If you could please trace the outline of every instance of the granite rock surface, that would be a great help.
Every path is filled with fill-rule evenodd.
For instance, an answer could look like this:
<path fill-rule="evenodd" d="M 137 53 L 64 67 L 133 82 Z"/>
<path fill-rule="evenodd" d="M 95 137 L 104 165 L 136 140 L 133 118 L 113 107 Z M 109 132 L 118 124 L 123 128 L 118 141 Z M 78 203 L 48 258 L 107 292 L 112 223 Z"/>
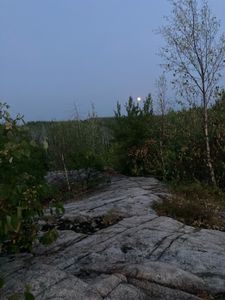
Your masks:
<path fill-rule="evenodd" d="M 47 247 L 42 245 L 35 246 L 33 254 L 26 254 L 15 256 L 0 256 L 0 276 L 4 277 L 5 285 L 0 291 L 0 299 L 8 299 L 15 291 L 20 296 L 28 285 L 36 300 L 50 299 L 115 300 L 179 300 L 210 299 L 208 295 L 214 296 L 218 299 L 225 299 L 225 232 L 213 230 L 199 230 L 167 217 L 159 217 L 151 207 L 152 203 L 170 197 L 169 193 L 164 185 L 154 178 L 131 177 L 114 177 L 110 185 L 79 201 L 69 203 L 65 205 L 65 214 L 57 224 L 60 236 L 57 241 Z"/>

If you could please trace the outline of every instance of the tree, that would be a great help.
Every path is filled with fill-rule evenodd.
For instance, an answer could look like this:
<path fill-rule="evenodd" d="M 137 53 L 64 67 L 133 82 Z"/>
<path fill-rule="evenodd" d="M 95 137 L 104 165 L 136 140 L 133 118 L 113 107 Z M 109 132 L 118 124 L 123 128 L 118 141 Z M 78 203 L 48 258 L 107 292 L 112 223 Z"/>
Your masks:
<path fill-rule="evenodd" d="M 201 7 L 199 7 L 196 0 L 171 0 L 173 8 L 171 17 L 166 17 L 168 24 L 160 28 L 160 33 L 164 38 L 166 42 L 166 47 L 162 49 L 161 54 L 165 62 L 166 69 L 173 72 L 174 79 L 173 83 L 175 83 L 180 91 L 181 96 L 183 92 L 188 93 L 191 99 L 194 95 L 196 99 L 201 99 L 201 103 L 203 114 L 204 126 L 204 134 L 206 151 L 207 165 L 209 170 L 211 182 L 216 185 L 215 175 L 211 157 L 211 151 L 209 139 L 209 133 L 208 108 L 214 94 L 217 85 L 221 76 L 221 71 L 225 65 L 225 39 L 224 35 L 219 36 L 219 30 L 220 24 L 216 18 L 212 14 L 206 1 L 203 1 Z"/>
<path fill-rule="evenodd" d="M 149 138 L 149 133 L 151 126 L 151 122 L 153 115 L 153 103 L 152 99 L 151 94 L 149 94 L 142 103 L 136 101 L 131 97 L 129 97 L 127 102 L 125 105 L 125 114 L 121 114 L 121 106 L 119 102 L 117 102 L 117 108 L 115 112 L 115 119 L 114 123 L 112 127 L 114 139 L 114 147 L 113 147 L 116 159 L 115 160 L 116 168 L 122 172 L 129 175 L 142 175 L 147 173 L 148 166 L 147 161 L 149 158 L 147 146 L 147 141 Z"/>
<path fill-rule="evenodd" d="M 163 74 L 159 76 L 159 77 L 156 81 L 157 94 L 157 98 L 158 112 L 160 116 L 160 137 L 159 141 L 160 151 L 161 162 L 163 173 L 163 178 L 165 178 L 166 169 L 165 168 L 164 152 L 165 130 L 165 116 L 168 111 L 166 95 L 167 89 L 167 80 L 164 73 Z"/>

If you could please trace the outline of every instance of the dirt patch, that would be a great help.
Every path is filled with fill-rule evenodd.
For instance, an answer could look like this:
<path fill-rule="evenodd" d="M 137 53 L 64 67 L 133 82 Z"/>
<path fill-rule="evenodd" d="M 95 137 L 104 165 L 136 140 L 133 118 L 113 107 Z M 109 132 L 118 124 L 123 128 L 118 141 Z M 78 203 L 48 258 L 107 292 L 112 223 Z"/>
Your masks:
<path fill-rule="evenodd" d="M 93 217 L 85 217 L 87 216 L 78 217 L 73 220 L 65 219 L 63 218 L 58 220 L 53 224 L 48 224 L 50 223 L 45 224 L 42 228 L 42 231 L 46 231 L 50 229 L 55 228 L 59 230 L 71 230 L 77 232 L 77 233 L 92 234 L 102 229 L 106 228 L 115 224 L 122 220 L 124 216 L 118 213 L 114 212 L 108 212 L 107 214 L 99 216 Z"/>

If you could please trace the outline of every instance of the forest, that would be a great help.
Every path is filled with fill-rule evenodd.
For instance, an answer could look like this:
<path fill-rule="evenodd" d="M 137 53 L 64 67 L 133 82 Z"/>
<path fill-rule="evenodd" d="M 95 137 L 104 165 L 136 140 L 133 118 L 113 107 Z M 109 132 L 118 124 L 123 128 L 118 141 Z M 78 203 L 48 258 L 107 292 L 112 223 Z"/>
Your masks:
<path fill-rule="evenodd" d="M 38 218 L 42 218 L 44 209 L 51 206 L 51 210 L 54 215 L 63 213 L 63 202 L 74 197 L 80 193 L 85 193 L 99 184 L 98 179 L 77 184 L 64 185 L 59 188 L 49 186 L 46 182 L 44 177 L 49 171 L 96 170 L 103 174 L 100 181 L 110 174 L 124 174 L 130 176 L 152 176 L 167 183 L 173 192 L 174 196 L 171 201 L 156 204 L 155 208 L 160 214 L 174 217 L 189 224 L 205 228 L 212 228 L 224 230 L 225 226 L 223 219 L 219 219 L 218 214 L 224 211 L 225 205 L 225 174 L 224 170 L 225 166 L 225 92 L 221 91 L 218 95 L 214 105 L 209 108 L 209 134 L 213 166 L 215 171 L 216 185 L 211 181 L 205 149 L 202 111 L 202 107 L 195 107 L 179 110 L 169 110 L 164 114 L 158 114 L 154 113 L 152 96 L 148 95 L 142 104 L 129 98 L 125 106 L 125 113 L 121 114 L 121 104 L 117 104 L 114 118 L 98 118 L 94 111 L 89 119 L 55 122 L 31 122 L 24 124 L 20 115 L 14 119 L 10 116 L 9 107 L 5 104 L 1 104 L 1 142 L 0 146 L 1 164 L 1 202 L 0 219 L 1 247 L 2 251 L 31 251 L 33 242 L 38 233 Z M 51 230 L 41 239 L 48 243 L 58 236 L 56 230 Z"/>
<path fill-rule="evenodd" d="M 225 90 L 218 86 L 223 78 L 222 73 L 225 60 L 225 42 L 224 35 L 217 38 L 220 23 L 212 15 L 206 1 L 199 11 L 196 1 L 173 1 L 173 10 L 167 24 L 158 30 L 166 42 L 166 47 L 161 49 L 164 71 L 157 82 L 157 96 L 148 95 L 141 101 L 129 97 L 124 107 L 118 102 L 112 117 L 99 118 L 93 108 L 87 119 L 83 120 L 78 117 L 74 120 L 54 121 L 36 121 L 25 123 L 22 115 L 11 117 L 9 105 L 1 101 L 0 109 L 0 253 L 30 252 L 34 243 L 37 239 L 45 245 L 57 239 L 57 231 L 54 227 L 46 231 L 44 235 L 39 236 L 39 227 L 40 219 L 45 217 L 46 210 L 55 218 L 63 214 L 63 203 L 93 189 L 112 175 L 121 174 L 129 176 L 145 176 L 154 177 L 166 183 L 171 191 L 173 198 L 155 204 L 154 208 L 159 214 L 173 217 L 187 224 L 202 228 L 225 230 L 224 212 L 225 205 Z M 65 184 L 59 187 L 50 185 L 46 180 L 46 174 L 56 171 L 63 172 L 65 176 Z M 87 173 L 96 172 L 96 178 L 88 176 L 78 183 L 70 181 L 68 173 L 75 170 L 82 170 Z M 165 71 L 169 72 L 172 83 L 172 89 L 176 90 L 176 100 L 172 105 L 168 103 L 166 95 L 168 89 Z"/>

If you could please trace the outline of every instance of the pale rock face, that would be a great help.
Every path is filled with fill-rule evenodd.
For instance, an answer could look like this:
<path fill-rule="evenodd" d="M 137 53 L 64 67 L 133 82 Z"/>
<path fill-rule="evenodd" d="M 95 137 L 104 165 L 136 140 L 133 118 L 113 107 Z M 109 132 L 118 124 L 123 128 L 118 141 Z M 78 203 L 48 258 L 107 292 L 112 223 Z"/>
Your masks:
<path fill-rule="evenodd" d="M 141 178 L 115 177 L 110 185 L 92 195 L 73 203 L 65 204 L 65 214 L 59 223 L 61 230 L 59 239 L 48 247 L 37 245 L 34 249 L 34 255 L 24 255 L 0 257 L 0 273 L 5 279 L 6 283 L 0 294 L 0 299 L 7 299 L 14 291 L 22 295 L 25 285 L 29 285 L 31 291 L 38 300 L 48 299 L 117 300 L 191 300 L 198 299 L 203 290 L 212 294 L 225 293 L 225 233 L 212 230 L 198 230 L 167 217 L 160 217 L 152 210 L 151 205 L 154 201 L 159 201 L 163 198 L 170 196 L 163 184 L 152 178 Z"/>

